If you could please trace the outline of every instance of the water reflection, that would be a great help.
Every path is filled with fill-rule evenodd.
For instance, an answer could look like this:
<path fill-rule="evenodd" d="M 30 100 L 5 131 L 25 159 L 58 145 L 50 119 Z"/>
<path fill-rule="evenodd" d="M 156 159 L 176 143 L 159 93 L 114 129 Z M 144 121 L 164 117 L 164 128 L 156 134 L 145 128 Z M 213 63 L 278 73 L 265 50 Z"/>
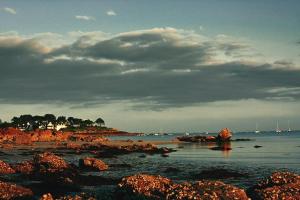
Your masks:
<path fill-rule="evenodd" d="M 229 158 L 232 149 L 232 145 L 230 141 L 226 142 L 219 142 L 219 143 L 214 142 L 198 143 L 191 143 L 181 144 L 176 147 L 179 149 L 187 148 L 189 152 L 193 152 L 197 151 L 197 152 L 201 151 L 202 154 L 202 150 L 200 149 L 206 149 L 216 151 L 220 151 L 224 158 Z"/>

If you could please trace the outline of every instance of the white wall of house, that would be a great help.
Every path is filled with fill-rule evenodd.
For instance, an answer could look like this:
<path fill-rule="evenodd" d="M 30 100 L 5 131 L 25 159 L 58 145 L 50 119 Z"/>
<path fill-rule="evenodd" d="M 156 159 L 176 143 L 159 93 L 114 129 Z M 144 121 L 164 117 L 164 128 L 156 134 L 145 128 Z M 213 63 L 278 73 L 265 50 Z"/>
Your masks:
<path fill-rule="evenodd" d="M 65 124 L 57 124 L 56 129 L 58 131 L 64 128 L 67 128 L 67 125 Z"/>

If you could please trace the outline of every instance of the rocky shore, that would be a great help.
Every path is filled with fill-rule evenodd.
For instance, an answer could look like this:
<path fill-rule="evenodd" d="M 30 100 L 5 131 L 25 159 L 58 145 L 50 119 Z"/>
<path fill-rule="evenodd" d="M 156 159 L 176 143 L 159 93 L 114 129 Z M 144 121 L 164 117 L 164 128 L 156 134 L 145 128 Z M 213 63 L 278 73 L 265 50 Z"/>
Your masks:
<path fill-rule="evenodd" d="M 121 156 L 136 155 L 135 159 L 145 159 L 149 156 L 157 154 L 166 157 L 175 150 L 170 148 L 162 147 L 149 142 L 128 140 L 124 141 L 112 141 L 102 136 L 47 131 L 25 132 L 10 128 L 0 131 L 0 143 L 4 160 L 0 160 L 0 199 L 9 200 L 14 199 L 57 200 L 81 200 L 85 199 L 116 200 L 160 199 L 173 200 L 245 200 L 250 199 L 259 200 L 268 199 L 272 200 L 289 199 L 300 199 L 300 175 L 289 172 L 276 172 L 247 188 L 242 188 L 233 184 L 225 183 L 223 179 L 230 178 L 249 177 L 247 173 L 238 172 L 216 168 L 209 168 L 192 175 L 194 179 L 187 181 L 181 181 L 155 174 L 137 172 L 128 176 L 116 177 L 103 176 L 106 172 L 111 173 L 117 171 L 122 174 L 122 170 L 137 167 L 125 163 L 113 164 L 109 161 L 116 160 Z M 215 137 L 211 137 L 212 142 L 218 141 L 225 145 L 231 138 L 230 131 L 226 130 Z M 4 153 L 10 151 L 23 152 L 18 154 L 20 160 L 16 160 L 12 157 L 10 158 Z M 165 174 L 181 172 L 176 168 L 169 167 L 165 170 Z M 105 189 L 101 191 L 96 189 L 103 186 L 110 188 L 108 195 Z M 83 189 L 89 187 L 95 188 L 88 193 Z M 72 162 L 66 160 L 65 156 L 71 157 Z M 198 141 L 203 139 L 198 137 Z"/>

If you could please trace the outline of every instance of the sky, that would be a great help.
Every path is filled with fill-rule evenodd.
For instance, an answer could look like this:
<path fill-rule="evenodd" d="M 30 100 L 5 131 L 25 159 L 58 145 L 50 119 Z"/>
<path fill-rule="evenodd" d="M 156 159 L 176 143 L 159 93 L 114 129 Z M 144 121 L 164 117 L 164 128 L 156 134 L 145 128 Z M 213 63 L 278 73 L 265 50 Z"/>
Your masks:
<path fill-rule="evenodd" d="M 180 132 L 217 131 L 224 127 L 228 127 L 235 131 L 254 131 L 257 122 L 260 130 L 275 130 L 277 120 L 281 128 L 286 129 L 289 120 L 292 129 L 300 129 L 300 2 L 296 0 L 254 0 L 250 1 L 232 0 L 191 0 L 185 1 L 173 0 L 153 1 L 137 0 L 102 1 L 90 0 L 85 1 L 77 0 L 0 0 L 0 119 L 9 121 L 13 116 L 23 114 L 43 114 L 48 113 L 92 119 L 102 117 L 108 126 L 130 131 L 154 132 Z"/>

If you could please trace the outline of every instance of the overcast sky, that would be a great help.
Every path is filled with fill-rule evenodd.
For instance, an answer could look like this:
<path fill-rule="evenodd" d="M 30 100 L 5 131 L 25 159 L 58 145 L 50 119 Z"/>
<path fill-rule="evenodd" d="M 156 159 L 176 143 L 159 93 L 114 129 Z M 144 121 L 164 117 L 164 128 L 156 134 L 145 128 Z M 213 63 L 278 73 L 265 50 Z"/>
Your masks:
<path fill-rule="evenodd" d="M 99 1 L 64 0 L 58 1 L 34 0 L 0 0 L 0 119 L 9 121 L 14 115 L 48 113 L 94 119 L 100 116 L 104 118 L 108 126 L 130 131 L 166 131 L 170 132 L 195 131 L 216 131 L 224 127 L 228 127 L 236 131 L 253 130 L 257 121 L 261 130 L 274 130 L 278 119 L 282 129 L 286 129 L 289 119 L 292 129 L 300 129 L 300 2 L 296 0 L 261 0 L 243 1 L 235 0 L 145 1 L 141 0 Z"/>

